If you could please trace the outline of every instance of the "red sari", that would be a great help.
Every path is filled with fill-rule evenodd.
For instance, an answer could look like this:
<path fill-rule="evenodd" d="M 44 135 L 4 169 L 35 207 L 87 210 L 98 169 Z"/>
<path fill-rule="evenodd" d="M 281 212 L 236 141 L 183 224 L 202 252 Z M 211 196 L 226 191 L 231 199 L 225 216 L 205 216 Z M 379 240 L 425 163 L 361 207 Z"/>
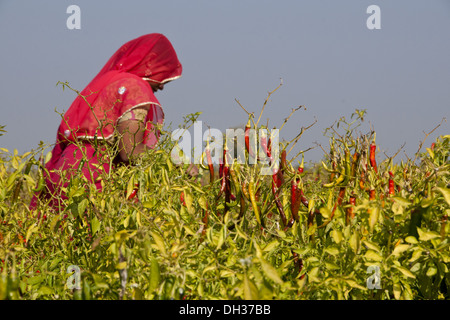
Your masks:
<path fill-rule="evenodd" d="M 61 200 L 67 199 L 66 195 L 61 191 L 61 187 L 67 187 L 71 176 L 82 172 L 89 182 L 96 184 L 97 190 L 101 190 L 100 171 L 99 164 L 107 174 L 111 168 L 109 162 L 101 152 L 96 152 L 93 142 L 113 140 L 115 127 L 125 113 L 136 108 L 144 106 L 148 107 L 148 111 L 145 121 L 146 130 L 144 136 L 144 143 L 152 149 L 157 143 L 159 134 L 155 128 L 155 124 L 164 124 L 164 113 L 147 80 L 157 83 L 164 84 L 181 76 L 182 68 L 175 51 L 167 38 L 161 34 L 148 34 L 127 42 L 116 51 L 97 75 L 77 97 L 64 115 L 57 132 L 56 143 L 52 151 L 52 157 L 45 167 L 44 174 L 46 185 L 46 190 L 33 197 L 30 206 L 32 210 L 37 206 L 38 198 L 50 200 L 50 204 L 53 208 L 62 207 Z M 83 157 L 88 160 L 80 167 Z"/>

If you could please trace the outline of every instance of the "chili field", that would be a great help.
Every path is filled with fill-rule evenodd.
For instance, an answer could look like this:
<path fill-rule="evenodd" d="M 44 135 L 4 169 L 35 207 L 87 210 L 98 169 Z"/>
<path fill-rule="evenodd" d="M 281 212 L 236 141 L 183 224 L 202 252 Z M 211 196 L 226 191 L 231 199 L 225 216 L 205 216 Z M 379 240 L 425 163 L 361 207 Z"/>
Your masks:
<path fill-rule="evenodd" d="M 198 178 L 186 174 L 187 165 L 178 166 L 173 163 L 169 152 L 174 146 L 169 133 L 163 130 L 159 146 L 138 158 L 133 166 L 121 166 L 103 177 L 103 189 L 100 193 L 81 175 L 74 176 L 67 185 L 63 211 L 53 211 L 44 200 L 31 212 L 28 208 L 34 190 L 44 190 L 42 175 L 43 165 L 51 155 L 44 144 L 24 154 L 4 149 L 0 150 L 0 299 L 69 299 L 142 300 L 270 299 L 285 300 L 337 299 L 342 300 L 449 299 L 450 277 L 450 225 L 447 220 L 450 213 L 450 193 L 449 134 L 428 142 L 413 157 L 400 161 L 382 154 L 374 129 L 364 134 L 357 131 L 365 113 L 359 111 L 352 114 L 351 121 L 342 119 L 326 130 L 330 145 L 323 147 L 323 161 L 307 163 L 307 152 L 292 155 L 291 148 L 300 139 L 302 131 L 293 141 L 280 141 L 280 152 L 274 156 L 269 138 L 261 147 L 272 162 L 280 165 L 273 175 L 258 174 L 262 165 L 239 163 L 231 156 L 220 166 L 208 162 L 208 148 Z M 248 128 L 262 128 L 253 114 L 249 113 Z M 193 118 L 184 125 L 192 124 Z"/>

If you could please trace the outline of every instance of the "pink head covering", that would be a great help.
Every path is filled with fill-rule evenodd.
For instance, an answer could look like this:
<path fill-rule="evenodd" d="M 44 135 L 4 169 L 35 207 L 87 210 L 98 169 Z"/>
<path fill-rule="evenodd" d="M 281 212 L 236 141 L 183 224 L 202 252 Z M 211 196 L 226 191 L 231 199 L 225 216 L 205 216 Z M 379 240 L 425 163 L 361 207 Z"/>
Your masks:
<path fill-rule="evenodd" d="M 149 34 L 130 41 L 123 45 L 109 60 L 102 69 L 97 77 L 109 71 L 116 70 L 130 73 L 142 78 L 146 78 L 158 83 L 164 83 L 179 78 L 182 72 L 182 67 L 172 46 L 168 39 L 163 34 Z"/>

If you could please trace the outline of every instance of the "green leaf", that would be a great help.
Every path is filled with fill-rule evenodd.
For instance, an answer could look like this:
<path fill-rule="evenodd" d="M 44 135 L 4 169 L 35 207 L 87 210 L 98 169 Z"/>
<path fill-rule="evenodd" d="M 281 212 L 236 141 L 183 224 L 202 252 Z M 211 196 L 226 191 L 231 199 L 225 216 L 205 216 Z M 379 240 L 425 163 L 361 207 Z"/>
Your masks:
<path fill-rule="evenodd" d="M 349 242 L 349 244 L 351 248 L 355 254 L 358 254 L 360 247 L 360 239 L 359 234 L 358 232 L 354 232 L 350 237 Z"/>
<path fill-rule="evenodd" d="M 146 208 L 150 209 L 154 207 L 157 204 L 151 201 L 145 201 L 143 202 L 142 203 L 143 207 Z"/>
<path fill-rule="evenodd" d="M 378 207 L 373 207 L 370 212 L 369 223 L 370 231 L 372 232 L 374 227 L 376 224 L 379 218 L 379 211 L 380 211 Z"/>
<path fill-rule="evenodd" d="M 245 300 L 258 300 L 259 298 L 259 293 L 257 288 L 252 281 L 248 278 L 247 274 L 245 274 L 244 277 L 243 285 L 244 297 Z"/>
<path fill-rule="evenodd" d="M 262 258 L 259 259 L 262 269 L 266 276 L 276 283 L 281 285 L 283 284 L 283 280 L 280 277 L 276 269 L 270 264 Z"/>
<path fill-rule="evenodd" d="M 127 215 L 123 221 L 123 226 L 126 228 L 128 228 L 129 225 L 130 215 Z"/>
<path fill-rule="evenodd" d="M 120 244 L 125 241 L 131 237 L 132 237 L 138 232 L 136 231 L 132 231 L 132 232 L 128 230 L 122 230 L 118 232 L 114 235 L 115 242 L 116 241 Z"/>
<path fill-rule="evenodd" d="M 449 188 L 441 187 L 436 187 L 437 190 L 441 192 L 444 197 L 444 198 L 448 205 L 450 205 L 450 190 Z"/>
<path fill-rule="evenodd" d="M 404 244 L 401 244 L 397 245 L 394 249 L 392 253 L 392 255 L 397 256 L 399 255 L 403 252 L 409 249 L 410 247 L 410 245 Z"/>
<path fill-rule="evenodd" d="M 419 243 L 417 239 L 415 238 L 417 237 L 411 236 L 407 236 L 405 239 L 406 242 L 411 244 L 415 244 Z"/>
<path fill-rule="evenodd" d="M 91 223 L 92 233 L 93 235 L 97 233 L 97 232 L 100 228 L 100 221 L 96 218 L 98 217 L 93 217 L 95 218 L 91 219 Z"/>
<path fill-rule="evenodd" d="M 397 300 L 399 300 L 401 296 L 402 289 L 401 284 L 397 282 L 393 284 L 393 290 L 394 298 Z"/>
<path fill-rule="evenodd" d="M 419 235 L 419 240 L 423 241 L 427 241 L 432 239 L 439 238 L 440 236 L 437 232 L 431 231 L 425 231 L 418 227 L 417 226 L 417 230 Z"/>
<path fill-rule="evenodd" d="M 186 205 L 187 211 L 191 214 L 195 213 L 194 212 L 193 203 L 193 197 L 190 191 L 186 189 L 185 189 L 184 193 L 184 197 Z"/>
<path fill-rule="evenodd" d="M 280 245 L 279 241 L 278 240 L 274 240 L 272 241 L 264 247 L 263 251 L 266 252 L 270 252 L 274 249 L 279 247 Z"/>
<path fill-rule="evenodd" d="M 32 233 L 34 232 L 38 229 L 38 225 L 36 224 L 32 224 L 28 229 L 26 235 L 26 242 L 28 242 Z"/>
<path fill-rule="evenodd" d="M 79 214 L 83 214 L 85 211 L 89 203 L 88 199 L 85 199 L 81 200 L 78 204 L 78 212 Z"/>
<path fill-rule="evenodd" d="M 260 259 L 263 257 L 262 251 L 259 245 L 256 240 L 257 239 L 253 239 L 253 244 L 256 252 L 256 256 L 259 260 Z"/>
<path fill-rule="evenodd" d="M 134 179 L 134 174 L 129 180 L 127 184 L 127 188 L 126 199 L 128 199 L 133 191 L 135 186 Z"/>
<path fill-rule="evenodd" d="M 158 288 L 160 283 L 161 278 L 160 273 L 160 268 L 158 263 L 156 259 L 152 256 L 150 260 L 150 275 L 149 288 L 150 292 L 152 292 Z"/>
<path fill-rule="evenodd" d="M 150 231 L 150 233 L 153 238 L 155 242 L 157 247 L 164 256 L 167 254 L 166 251 L 165 243 L 163 238 L 157 233 L 152 231 Z"/>
<path fill-rule="evenodd" d="M 248 238 L 246 234 L 242 231 L 238 224 L 234 225 L 236 226 L 236 231 L 239 236 L 245 240 L 248 240 Z"/>
<path fill-rule="evenodd" d="M 41 286 L 38 291 L 40 295 L 49 295 L 53 293 L 53 289 L 47 286 Z"/>
<path fill-rule="evenodd" d="M 374 243 L 367 240 L 364 240 L 363 243 L 367 248 L 375 251 L 379 253 L 381 252 L 381 251 L 379 247 L 379 246 Z"/>
<path fill-rule="evenodd" d="M 345 281 L 350 287 L 362 290 L 369 290 L 366 287 L 362 286 L 355 281 L 356 280 L 350 279 L 345 279 Z"/>
<path fill-rule="evenodd" d="M 340 268 L 340 267 L 333 263 L 329 262 L 325 262 L 325 266 L 327 269 L 332 271 L 333 270 L 339 270 Z"/>
<path fill-rule="evenodd" d="M 412 255 L 410 259 L 407 261 L 412 262 L 413 262 L 420 258 L 422 255 L 422 251 L 421 249 L 417 249 L 415 250 L 414 250 Z"/>
<path fill-rule="evenodd" d="M 51 151 L 47 153 L 45 157 L 44 164 L 47 164 L 50 160 L 52 156 L 52 152 Z"/>
<path fill-rule="evenodd" d="M 397 266 L 393 265 L 405 276 L 411 278 L 415 278 L 415 276 L 411 271 L 404 267 L 400 266 Z"/>
<path fill-rule="evenodd" d="M 314 223 L 314 224 L 309 227 L 307 231 L 307 235 L 310 236 L 314 235 L 316 230 L 317 230 L 317 224 Z"/>
<path fill-rule="evenodd" d="M 338 255 L 339 253 L 339 249 L 337 247 L 333 246 L 329 247 L 324 248 L 324 251 L 331 255 Z"/>
<path fill-rule="evenodd" d="M 434 159 L 435 155 L 433 150 L 430 149 L 432 148 L 426 148 L 426 150 L 430 156 L 431 159 Z"/>
<path fill-rule="evenodd" d="M 431 267 L 429 267 L 426 273 L 426 276 L 430 277 L 434 276 L 437 272 L 437 268 L 433 266 Z"/>
<path fill-rule="evenodd" d="M 411 202 L 404 198 L 399 196 L 394 196 L 389 199 L 391 199 L 395 201 L 395 203 L 396 203 L 405 207 L 409 206 L 411 203 Z"/>
<path fill-rule="evenodd" d="M 201 196 L 198 198 L 198 202 L 200 206 L 203 210 L 208 210 L 208 206 L 206 198 L 204 196 Z"/>
<path fill-rule="evenodd" d="M 51 271 L 55 269 L 59 264 L 62 259 L 63 258 L 58 257 L 60 258 L 57 258 L 53 259 L 48 269 L 50 270 L 48 271 Z"/>
<path fill-rule="evenodd" d="M 35 285 L 40 283 L 45 279 L 44 276 L 40 275 L 36 276 L 35 276 L 27 279 L 27 284 L 30 285 Z"/>
<path fill-rule="evenodd" d="M 313 267 L 308 273 L 308 279 L 313 282 L 321 282 L 322 280 L 318 277 L 319 273 L 319 267 Z"/>
<path fill-rule="evenodd" d="M 319 210 L 322 216 L 327 219 L 330 218 L 331 214 L 331 211 L 326 207 L 324 206 L 319 209 Z"/>
<path fill-rule="evenodd" d="M 220 249 L 224 243 L 226 236 L 226 224 L 224 224 L 220 232 L 219 233 L 217 243 L 216 251 Z"/>
<path fill-rule="evenodd" d="M 96 288 L 103 289 L 108 289 L 109 287 L 107 283 L 106 283 L 100 275 L 94 274 L 92 274 L 95 285 Z"/>
<path fill-rule="evenodd" d="M 343 237 L 343 235 L 342 231 L 338 230 L 333 230 L 330 232 L 333 239 L 336 244 L 338 244 L 342 241 Z"/>
<path fill-rule="evenodd" d="M 368 250 L 365 254 L 364 256 L 367 260 L 371 261 L 375 261 L 379 262 L 383 260 L 383 257 L 376 252 L 372 250 Z"/>

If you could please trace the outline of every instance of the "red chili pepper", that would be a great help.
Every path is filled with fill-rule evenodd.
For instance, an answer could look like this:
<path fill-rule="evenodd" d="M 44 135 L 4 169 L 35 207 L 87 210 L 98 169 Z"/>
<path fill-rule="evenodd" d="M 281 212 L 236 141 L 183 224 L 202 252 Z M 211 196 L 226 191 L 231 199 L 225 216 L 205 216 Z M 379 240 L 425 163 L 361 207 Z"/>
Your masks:
<path fill-rule="evenodd" d="M 369 189 L 369 200 L 375 200 L 376 196 L 376 191 L 375 189 L 371 189 L 370 191 Z"/>
<path fill-rule="evenodd" d="M 225 191 L 226 189 L 226 178 L 225 178 L 229 168 L 228 165 L 227 157 L 226 152 L 226 148 L 224 148 L 223 151 L 223 163 L 219 164 L 219 176 L 221 180 L 221 186 L 219 192 L 219 193 L 216 198 L 217 201 Z"/>
<path fill-rule="evenodd" d="M 346 187 L 341 187 L 339 191 L 337 202 L 334 206 L 331 213 L 330 218 L 331 219 L 333 218 L 338 205 L 340 206 L 342 204 L 345 194 Z"/>
<path fill-rule="evenodd" d="M 351 178 L 354 179 L 356 178 L 357 167 L 360 156 L 361 155 L 357 152 L 356 151 L 353 155 L 353 159 L 351 169 Z"/>
<path fill-rule="evenodd" d="M 241 189 L 242 193 L 247 200 L 250 200 L 250 197 L 248 189 L 247 182 L 245 179 L 242 184 L 242 188 Z"/>
<path fill-rule="evenodd" d="M 293 254 L 294 260 L 294 264 L 296 268 L 297 268 L 299 273 L 302 271 L 303 267 L 303 263 L 302 259 L 299 259 L 298 254 L 296 252 L 292 252 Z M 303 274 L 300 278 L 301 281 L 305 276 L 305 274 Z"/>
<path fill-rule="evenodd" d="M 269 157 L 271 164 L 273 161 L 273 159 L 271 155 L 270 148 L 270 138 L 268 143 L 267 141 L 267 137 L 265 132 L 263 129 L 261 139 L 261 147 L 262 147 L 265 154 L 266 155 Z"/>
<path fill-rule="evenodd" d="M 303 190 L 300 190 L 300 199 L 301 201 L 305 207 L 309 207 L 309 203 L 308 199 L 304 196 Z"/>
<path fill-rule="evenodd" d="M 299 208 L 301 201 L 301 189 L 298 188 L 298 183 L 296 178 L 295 177 L 292 181 L 291 186 L 291 210 L 292 216 L 297 222 L 299 218 L 298 215 Z"/>
<path fill-rule="evenodd" d="M 216 199 L 219 199 L 224 192 L 225 192 L 226 188 L 226 177 L 228 173 L 228 166 L 227 166 L 223 167 L 223 168 L 221 180 L 221 187 L 218 194 Z"/>
<path fill-rule="evenodd" d="M 347 208 L 347 223 L 349 223 L 349 220 L 354 218 L 355 217 L 354 208 L 355 204 L 356 206 L 356 198 L 352 195 L 351 197 L 350 195 L 349 204 L 352 206 Z"/>
<path fill-rule="evenodd" d="M 210 150 L 209 143 L 208 143 L 205 150 L 206 155 L 209 169 L 210 175 L 210 183 L 213 183 L 214 181 L 214 167 L 212 161 Z"/>
<path fill-rule="evenodd" d="M 182 204 L 182 205 L 186 206 L 186 204 L 184 198 L 184 193 L 183 190 L 180 194 L 180 201 Z"/>
<path fill-rule="evenodd" d="M 376 145 L 373 141 L 370 146 L 370 152 L 369 156 L 370 164 L 376 173 L 377 173 L 377 166 L 375 157 Z"/>
<path fill-rule="evenodd" d="M 131 193 L 128 198 L 129 200 L 133 199 L 136 195 L 137 193 L 137 189 L 133 189 L 133 191 Z"/>
<path fill-rule="evenodd" d="M 280 215 L 282 222 L 284 226 L 287 226 L 287 221 L 285 213 L 282 205 L 280 200 L 279 199 L 279 190 L 277 186 L 278 183 L 277 174 L 274 174 L 272 177 L 272 192 L 274 196 L 275 199 L 275 203 L 277 207 L 277 209 Z"/>
<path fill-rule="evenodd" d="M 277 172 L 272 175 L 273 182 L 274 182 L 276 187 L 279 189 L 284 182 L 284 178 L 283 174 L 281 170 L 278 170 Z"/>
<path fill-rule="evenodd" d="M 361 171 L 360 177 L 359 184 L 361 190 L 365 190 L 365 184 L 364 186 L 365 180 L 365 175 L 364 171 Z"/>
<path fill-rule="evenodd" d="M 256 183 L 255 188 L 256 188 L 255 197 L 256 201 L 258 201 L 258 203 L 261 199 L 261 188 L 259 184 L 259 183 L 260 182 Z"/>
<path fill-rule="evenodd" d="M 229 208 L 228 204 L 231 200 L 232 195 L 231 192 L 230 174 L 228 165 L 227 164 L 224 168 L 224 174 L 223 179 L 225 186 L 225 190 L 224 188 L 225 194 L 225 209 L 224 214 L 226 214 L 228 212 Z"/>
<path fill-rule="evenodd" d="M 304 195 L 302 190 L 298 187 L 299 182 L 300 184 L 300 178 L 295 177 L 292 181 L 291 184 L 291 210 L 293 217 L 297 222 L 298 220 L 298 212 L 300 204 L 301 203 L 302 203 L 308 207 L 308 202 Z M 300 174 L 304 172 L 304 162 L 303 159 L 297 170 L 298 174 Z"/>
<path fill-rule="evenodd" d="M 250 156 L 250 157 L 254 157 L 254 155 L 253 151 L 250 146 L 249 136 L 251 127 L 251 125 L 250 116 L 248 120 L 248 121 L 245 127 L 245 141 L 246 149 Z"/>
<path fill-rule="evenodd" d="M 393 173 L 390 170 L 389 173 L 389 177 L 390 175 L 389 182 L 389 195 L 395 195 L 395 184 L 393 179 L 394 177 Z"/>
<path fill-rule="evenodd" d="M 128 198 L 128 200 L 130 200 L 134 198 L 135 198 L 134 202 L 138 202 L 139 201 L 137 197 L 136 196 L 138 192 L 139 188 L 139 183 L 137 183 L 136 182 L 135 187 L 131 193 L 130 194 Z"/>
<path fill-rule="evenodd" d="M 284 173 L 287 169 L 286 155 L 286 149 L 283 149 L 281 153 L 281 169 Z"/>
<path fill-rule="evenodd" d="M 341 187 L 339 191 L 337 204 L 340 205 L 342 204 L 345 194 L 346 187 L 345 189 L 345 187 Z"/>
<path fill-rule="evenodd" d="M 222 179 L 223 175 L 223 167 L 224 167 L 223 163 L 221 164 L 219 164 L 219 178 Z"/>

